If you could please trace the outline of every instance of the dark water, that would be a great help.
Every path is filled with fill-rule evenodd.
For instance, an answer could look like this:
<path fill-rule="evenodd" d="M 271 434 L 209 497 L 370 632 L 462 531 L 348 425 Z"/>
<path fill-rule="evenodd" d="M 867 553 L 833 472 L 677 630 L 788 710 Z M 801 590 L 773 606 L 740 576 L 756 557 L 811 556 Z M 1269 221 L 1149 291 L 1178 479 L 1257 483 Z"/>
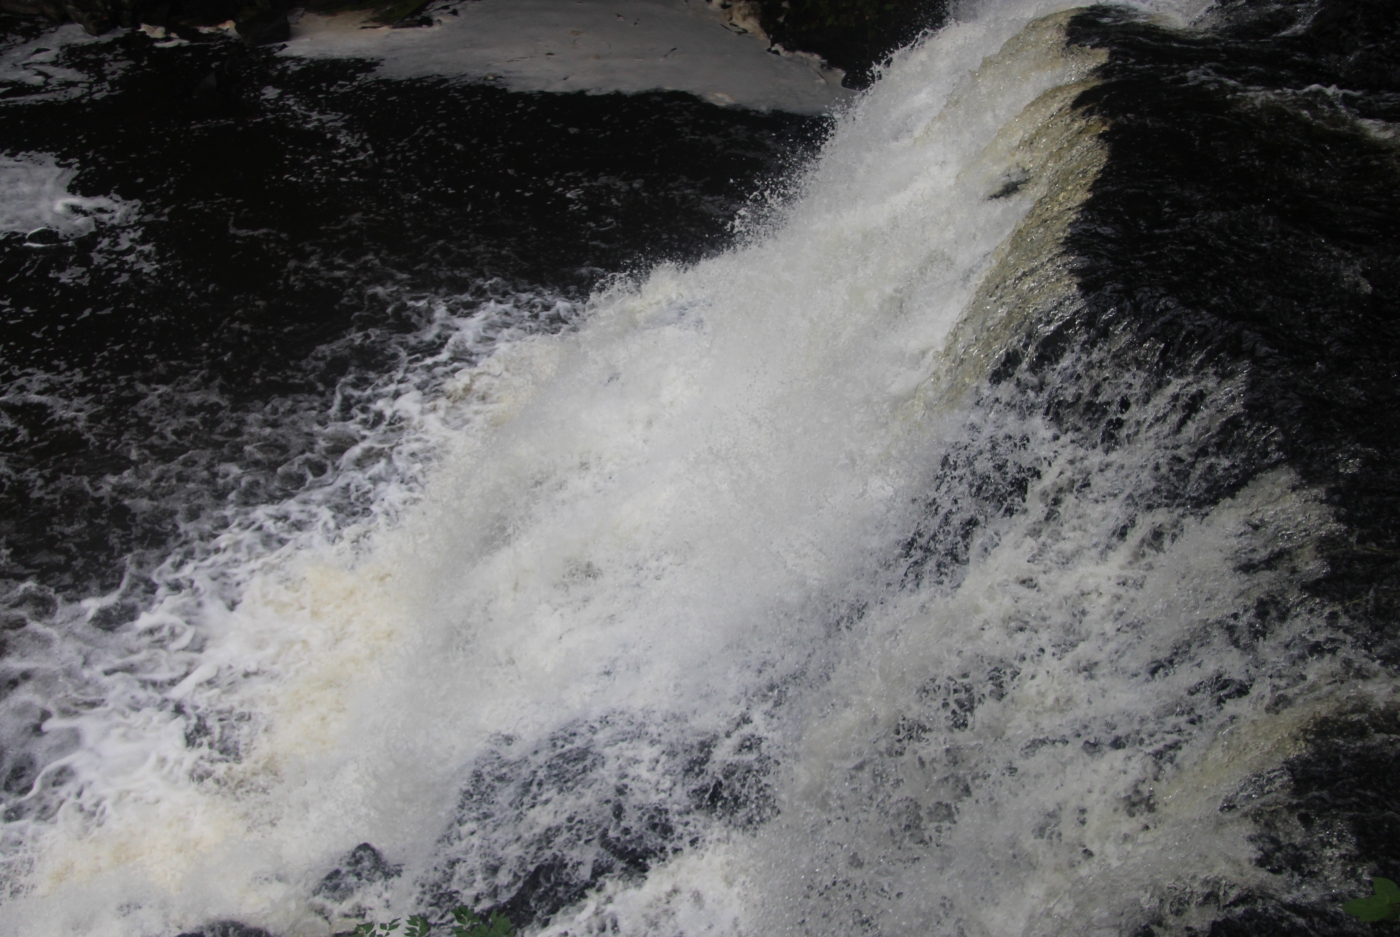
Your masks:
<path fill-rule="evenodd" d="M 1083 14 L 1071 27 L 1075 40 L 1110 50 L 1104 85 L 1080 98 L 1080 106 L 1109 120 L 1110 159 L 1070 236 L 1086 307 L 1076 341 L 1114 344 L 1131 335 L 1117 362 L 1150 387 L 1192 370 L 1241 376 L 1244 391 L 1241 419 L 1222 425 L 1191 454 L 1174 458 L 1156 495 L 1189 511 L 1272 465 L 1287 464 L 1324 495 L 1343 527 L 1320 545 L 1326 568 L 1302 581 L 1293 602 L 1265 593 L 1241 620 L 1222 623 L 1236 645 L 1258 641 L 1307 604 L 1318 603 L 1338 634 L 1302 637 L 1288 652 L 1310 660 L 1363 648 L 1358 678 L 1392 674 L 1397 661 L 1397 573 L 1400 562 L 1400 409 L 1400 137 L 1400 9 L 1389 3 L 1222 4 L 1205 35 L 1182 37 L 1104 8 Z M 1308 751 L 1289 759 L 1255 792 L 1221 803 L 1220 811 L 1253 810 L 1259 822 L 1255 863 L 1277 882 L 1273 894 L 1242 894 L 1224 906 L 1210 934 L 1343 932 L 1350 929 L 1331 902 L 1299 901 L 1297 892 L 1346 868 L 1400 874 L 1393 833 L 1399 830 L 1393 713 L 1359 708 L 1315 727 Z M 1061 403 L 1066 420 L 1096 422 L 1109 446 L 1124 424 L 1101 393 Z M 1044 367 L 1057 358 L 1059 334 L 1026 348 L 1022 368 Z"/>
<path fill-rule="evenodd" d="M 115 197 L 140 207 L 123 223 L 38 248 L 19 234 L 5 235 L 4 404 L 4 553 L 9 589 L 30 581 L 71 600 L 123 587 L 140 606 L 141 575 L 178 545 L 216 533 L 227 509 L 275 502 L 326 479 L 331 463 L 357 442 L 354 416 L 402 361 L 443 351 L 423 298 L 440 299 L 437 315 L 467 316 L 490 301 L 520 307 L 495 329 L 554 330 L 567 325 L 573 306 L 606 279 L 664 261 L 690 261 L 726 245 L 737 210 L 804 156 L 825 132 L 822 119 L 721 110 L 680 94 L 523 94 L 447 80 L 369 81 L 373 62 L 288 60 L 225 38 L 165 49 L 136 33 L 63 50 L 62 63 L 82 77 L 4 88 L 0 135 L 9 154 L 39 152 L 78 170 L 72 194 Z M 12 41 L 43 34 L 30 23 L 6 18 Z"/>
<path fill-rule="evenodd" d="M 1226 5 L 1212 34 L 1185 39 L 1105 11 L 1085 15 L 1074 23 L 1075 40 L 1109 49 L 1106 84 L 1080 99 L 1080 106 L 1109 120 L 1110 161 L 1071 237 L 1091 318 L 1080 327 L 1095 338 L 1131 327 L 1144 349 L 1130 364 L 1156 381 L 1189 367 L 1245 376 L 1244 426 L 1228 429 L 1220 445 L 1241 475 L 1278 461 L 1290 464 L 1308 483 L 1323 486 L 1353 539 L 1337 546 L 1333 573 L 1310 588 L 1352 608 L 1384 661 L 1393 661 L 1389 634 L 1397 611 L 1392 583 L 1400 517 L 1396 483 L 1397 293 L 1400 288 L 1400 193 L 1393 128 L 1400 117 L 1400 38 L 1393 6 L 1364 4 Z"/>

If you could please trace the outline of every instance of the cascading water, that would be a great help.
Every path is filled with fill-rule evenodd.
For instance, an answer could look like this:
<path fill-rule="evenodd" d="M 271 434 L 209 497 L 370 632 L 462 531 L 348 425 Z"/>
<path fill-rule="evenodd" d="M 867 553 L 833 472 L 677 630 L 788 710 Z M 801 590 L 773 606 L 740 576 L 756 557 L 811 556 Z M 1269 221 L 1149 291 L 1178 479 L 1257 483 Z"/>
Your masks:
<path fill-rule="evenodd" d="M 1366 406 L 1394 393 L 1395 124 L 1382 70 L 1326 55 L 1327 12 L 1301 6 L 1077 8 L 1021 0 L 956 13 L 947 27 L 904 53 L 845 115 L 789 193 L 718 255 L 601 285 L 585 303 L 549 290 L 414 301 L 420 317 L 333 428 L 347 438 L 322 485 L 230 510 L 221 525 L 193 528 L 128 621 L 82 630 L 126 593 L 31 610 L 10 642 L 4 744 L 24 783 L 7 786 L 5 934 L 318 934 L 467 903 L 541 934 L 1085 934 L 1345 932 L 1339 905 L 1390 864 L 1387 742 L 1393 734 L 1394 508 L 1382 482 L 1395 418 Z M 0 163 L 17 180 L 67 185 L 52 161 Z M 119 229 L 124 202 L 112 198 L 95 223 Z"/>

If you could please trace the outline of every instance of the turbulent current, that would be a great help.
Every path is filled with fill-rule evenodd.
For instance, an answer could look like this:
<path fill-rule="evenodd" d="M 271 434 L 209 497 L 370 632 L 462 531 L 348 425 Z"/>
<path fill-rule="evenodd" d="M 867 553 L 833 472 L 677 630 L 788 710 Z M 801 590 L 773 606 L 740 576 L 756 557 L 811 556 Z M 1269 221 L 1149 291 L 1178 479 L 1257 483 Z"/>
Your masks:
<path fill-rule="evenodd" d="M 293 59 L 220 40 L 85 39 L 76 29 L 10 25 L 0 57 L 0 483 L 4 648 L 0 661 L 0 934 L 243 937 L 319 935 L 461 905 L 506 913 L 525 935 L 1284 935 L 1361 933 L 1340 905 L 1400 869 L 1400 717 L 1396 571 L 1400 558 L 1400 22 L 1383 0 L 1097 6 L 1007 0 L 952 8 L 944 26 L 893 57 L 874 84 L 830 117 L 727 110 L 680 93 L 550 94 L 445 78 L 384 78 L 362 59 Z"/>

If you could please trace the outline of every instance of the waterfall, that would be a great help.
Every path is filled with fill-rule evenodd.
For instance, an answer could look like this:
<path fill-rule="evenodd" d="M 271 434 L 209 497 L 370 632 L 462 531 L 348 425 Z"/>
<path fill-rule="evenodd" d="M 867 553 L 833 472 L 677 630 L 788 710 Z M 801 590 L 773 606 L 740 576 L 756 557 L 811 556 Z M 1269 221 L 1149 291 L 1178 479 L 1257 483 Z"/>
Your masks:
<path fill-rule="evenodd" d="M 1394 713 L 1371 572 L 1328 591 L 1346 549 L 1389 556 L 1319 464 L 1313 418 L 1267 410 L 1270 394 L 1306 368 L 1249 359 L 1249 335 L 1276 335 L 1208 305 L 1186 310 L 1177 284 L 1224 266 L 1133 230 L 1143 199 L 1181 200 L 1121 168 L 1147 152 L 1152 54 L 1169 57 L 1189 94 L 1224 94 L 1245 120 L 1307 122 L 1391 180 L 1389 123 L 1318 93 L 1239 87 L 1197 62 L 1254 27 L 1202 6 L 1074 9 L 1033 0 L 956 11 L 946 27 L 897 54 L 874 86 L 840 114 L 819 153 L 765 205 L 755 200 L 725 251 L 608 280 L 584 302 L 542 288 L 432 319 L 469 357 L 406 352 L 369 394 L 355 445 L 388 455 L 363 472 L 342 459 L 342 488 L 375 507 L 346 515 L 323 493 L 262 505 L 157 570 L 158 593 L 131 622 L 80 642 L 58 630 L 20 650 L 45 664 L 48 683 L 6 701 L 12 729 L 42 717 L 43 768 L 8 808 L 5 934 L 313 934 L 470 904 L 539 934 L 1175 934 L 1223 920 L 1318 920 L 1374 868 L 1341 819 L 1297 820 L 1301 774 L 1334 739 L 1383 737 Z M 1339 246 L 1336 295 L 1365 296 L 1381 274 Z M 1208 300 L 1241 311 L 1256 300 L 1210 280 Z M 525 310 L 554 310 L 551 328 L 526 326 Z M 1328 841 L 1332 858 L 1297 858 Z M 1228 267 L 1239 278 L 1290 275 Z"/>

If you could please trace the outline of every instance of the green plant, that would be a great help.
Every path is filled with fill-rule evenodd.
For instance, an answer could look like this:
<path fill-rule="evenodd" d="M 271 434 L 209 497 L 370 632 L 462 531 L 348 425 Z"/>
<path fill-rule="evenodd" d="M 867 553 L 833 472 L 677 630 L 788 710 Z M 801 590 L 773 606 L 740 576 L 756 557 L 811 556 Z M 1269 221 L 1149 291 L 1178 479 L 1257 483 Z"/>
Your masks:
<path fill-rule="evenodd" d="M 482 921 L 469 907 L 461 906 L 451 912 L 453 923 L 451 930 L 453 937 L 513 937 L 514 929 L 508 918 L 498 913 L 493 913 L 487 921 Z M 352 937 L 387 937 L 399 928 L 401 920 L 395 919 L 386 923 L 365 922 L 357 926 L 351 933 Z M 404 929 L 403 937 L 429 937 L 435 926 L 422 914 L 408 917 Z"/>
<path fill-rule="evenodd" d="M 456 923 L 452 930 L 454 937 L 513 937 L 513 927 L 508 918 L 498 913 L 493 913 L 488 922 L 482 922 L 468 907 L 462 906 L 451 912 Z"/>
<path fill-rule="evenodd" d="M 1348 901 L 1343 907 L 1344 912 L 1366 922 L 1372 922 L 1384 920 L 1400 920 L 1400 888 L 1394 881 L 1378 877 L 1373 880 L 1373 895 Z"/>

